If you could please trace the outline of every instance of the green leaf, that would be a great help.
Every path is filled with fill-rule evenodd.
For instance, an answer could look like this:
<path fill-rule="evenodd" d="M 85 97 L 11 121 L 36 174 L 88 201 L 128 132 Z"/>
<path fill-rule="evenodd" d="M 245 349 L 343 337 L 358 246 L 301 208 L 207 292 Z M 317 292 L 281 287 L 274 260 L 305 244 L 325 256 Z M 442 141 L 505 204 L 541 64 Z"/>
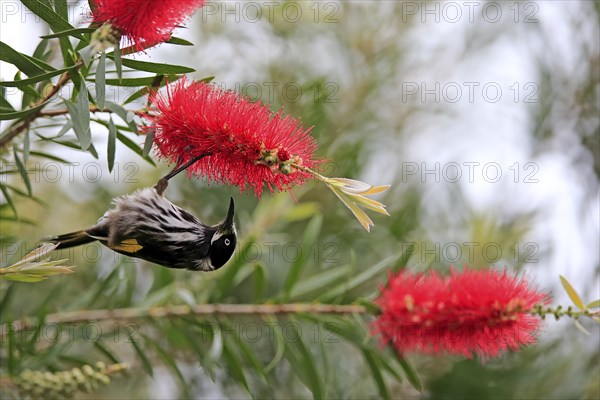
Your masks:
<path fill-rule="evenodd" d="M 187 46 L 193 46 L 194 44 L 184 39 L 172 36 L 171 37 L 168 41 L 164 42 L 166 43 L 178 45 Z"/>
<path fill-rule="evenodd" d="M 119 132 L 117 132 L 117 139 L 123 144 L 152 165 L 154 166 L 155 164 L 151 159 L 147 157 L 143 157 L 143 152 L 139 145 L 132 141 L 131 139 Z"/>
<path fill-rule="evenodd" d="M 106 54 L 107 53 L 103 52 L 99 60 L 96 71 L 96 78 L 95 82 L 96 90 L 96 104 L 100 109 L 104 109 L 105 97 L 106 90 L 105 75 Z"/>
<path fill-rule="evenodd" d="M 0 184 L 0 192 L 1 190 L 7 203 L 13 212 L 13 214 L 16 218 L 18 215 L 17 210 L 12 199 L 12 195 L 8 192 L 7 188 L 4 184 Z"/>
<path fill-rule="evenodd" d="M 67 0 L 53 0 L 54 8 L 54 10 L 66 20 L 68 20 L 68 7 Z"/>
<path fill-rule="evenodd" d="M 22 0 L 23 4 L 47 23 L 54 32 L 62 32 L 75 29 L 71 24 L 60 15 L 53 10 L 49 7 L 38 0 Z M 81 40 L 85 40 L 78 34 L 77 38 Z"/>
<path fill-rule="evenodd" d="M 26 129 L 24 136 L 23 143 L 23 162 L 26 164 L 28 161 L 30 153 L 30 133 L 29 129 Z"/>
<path fill-rule="evenodd" d="M 106 347 L 101 339 L 94 341 L 94 346 L 103 354 L 113 363 L 120 363 L 120 361 L 116 355 L 107 347 Z"/>
<path fill-rule="evenodd" d="M 296 284 L 290 294 L 290 298 L 295 299 L 310 293 L 318 291 L 324 291 L 330 287 L 333 284 L 340 281 L 344 277 L 349 275 L 352 271 L 352 265 L 346 265 L 341 267 L 331 269 L 302 280 Z"/>
<path fill-rule="evenodd" d="M 0 111 L 3 112 L 14 112 L 16 111 L 6 98 L 6 88 L 2 87 L 0 87 Z"/>
<path fill-rule="evenodd" d="M 2 320 L 5 320 L 5 318 L 10 318 L 9 313 L 10 312 L 6 312 L 7 308 L 10 304 L 17 286 L 9 286 L 4 291 L 4 295 L 1 301 L 0 302 L 0 317 L 3 317 Z"/>
<path fill-rule="evenodd" d="M 46 61 L 46 56 L 51 53 L 46 53 L 46 51 L 49 41 L 46 39 L 42 39 L 34 51 L 33 55 L 32 56 L 33 59 L 40 59 Z"/>
<path fill-rule="evenodd" d="M 88 92 L 85 86 L 85 81 L 82 80 L 79 92 L 77 96 L 77 107 L 68 101 L 64 101 L 66 106 L 72 119 L 73 128 L 78 139 L 82 150 L 86 150 L 90 147 L 92 140 L 90 128 L 90 118 Z"/>
<path fill-rule="evenodd" d="M 123 66 L 122 59 L 123 61 L 122 56 L 119 40 L 115 45 L 114 50 L 115 51 L 112 52 L 113 56 L 112 58 L 109 54 L 109 58 L 113 59 L 115 66 L 118 78 L 121 79 L 122 77 L 122 64 Z"/>
<path fill-rule="evenodd" d="M 417 373 L 409 362 L 403 357 L 398 357 L 398 360 L 408 380 L 417 391 L 422 392 L 423 390 L 422 384 L 420 379 Z"/>
<path fill-rule="evenodd" d="M 10 274 L 2 275 L 1 278 L 4 279 L 12 281 L 28 283 L 33 283 L 42 281 L 46 279 L 46 277 L 28 274 L 22 273 L 13 273 L 15 274 Z"/>
<path fill-rule="evenodd" d="M 273 327 L 274 337 L 276 348 L 275 354 L 273 358 L 265 368 L 265 373 L 269 373 L 279 363 L 283 356 L 286 350 L 285 341 L 281 327 L 279 324 L 277 319 L 271 315 L 269 315 L 264 318 L 269 322 L 269 326 Z"/>
<path fill-rule="evenodd" d="M 89 45 L 82 48 L 78 51 L 79 56 L 80 56 L 84 64 L 84 66 L 89 67 L 91 66 L 92 58 L 93 58 L 92 51 L 92 45 Z"/>
<path fill-rule="evenodd" d="M 40 38 L 44 39 L 48 39 L 61 37 L 66 36 L 70 36 L 77 37 L 75 38 L 86 40 L 79 34 L 86 33 L 90 33 L 94 32 L 97 28 L 72 28 L 74 29 L 70 29 L 63 31 L 57 32 L 52 34 L 41 36 Z"/>
<path fill-rule="evenodd" d="M 384 399 L 391 399 L 385 382 L 381 373 L 381 369 L 377 360 L 373 355 L 371 350 L 363 349 L 363 355 L 371 371 L 371 373 L 376 384 L 379 392 L 380 397 Z"/>
<path fill-rule="evenodd" d="M 155 134 L 154 130 L 148 130 L 145 141 L 143 149 L 142 155 L 144 158 L 148 157 L 153 145 L 154 141 Z"/>
<path fill-rule="evenodd" d="M 34 114 L 46 106 L 47 102 L 46 102 L 32 108 L 28 108 L 20 111 L 14 112 L 0 112 L 0 120 L 6 120 L 21 119 L 26 117 L 32 114 Z"/>
<path fill-rule="evenodd" d="M 73 128 L 73 124 L 71 120 L 67 120 L 56 136 L 57 138 L 62 136 L 67 133 L 67 132 Z"/>
<path fill-rule="evenodd" d="M 576 306 L 582 311 L 585 310 L 585 305 L 577 292 L 563 275 L 559 275 L 561 282 L 562 285 L 571 300 L 574 304 Z"/>
<path fill-rule="evenodd" d="M 133 132 L 137 133 L 137 126 L 133 120 L 130 117 L 131 112 L 127 110 L 121 106 L 115 103 L 109 101 L 105 101 L 105 109 L 107 109 L 119 116 L 129 127 Z"/>
<path fill-rule="evenodd" d="M 153 81 L 150 87 L 147 86 L 142 88 L 131 95 L 125 100 L 123 104 L 127 104 L 143 96 L 147 95 L 150 91 L 158 89 L 164 86 L 168 83 L 173 83 L 179 79 L 184 75 L 171 75 L 167 76 L 167 79 L 164 79 L 165 75 L 158 75 L 153 78 Z M 150 99 L 148 99 L 148 106 L 150 106 Z"/>
<path fill-rule="evenodd" d="M 188 73 L 195 72 L 195 69 L 189 67 L 177 65 L 166 64 L 158 63 L 154 63 L 143 61 L 134 60 L 121 58 L 122 65 L 139 71 L 144 71 L 151 72 L 159 74 L 183 74 Z M 115 61 L 115 65 L 117 63 L 115 55 L 116 50 L 115 48 L 115 52 L 110 52 L 107 56 Z M 117 69 L 118 72 L 118 66 Z"/>
<path fill-rule="evenodd" d="M 142 362 L 143 369 L 149 374 L 147 375 L 153 376 L 153 367 L 152 363 L 146 355 L 144 351 L 138 342 L 138 339 L 135 338 L 130 331 L 129 338 L 129 342 L 131 343 L 134 350 Z"/>
<path fill-rule="evenodd" d="M 26 186 L 29 197 L 30 196 L 32 195 L 32 189 L 31 185 L 25 166 L 22 162 L 18 155 L 16 146 L 14 146 L 13 149 L 13 153 L 15 161 L 16 164 L 20 174 Z"/>
<path fill-rule="evenodd" d="M 267 381 L 267 376 L 264 370 L 265 368 L 259 360 L 257 356 L 251 348 L 246 342 L 244 338 L 239 335 L 239 330 L 227 320 L 221 320 L 221 324 L 226 327 L 226 330 L 229 334 L 230 331 L 234 336 L 234 340 L 225 340 L 225 343 L 236 343 L 239 351 L 250 364 L 254 368 L 253 372 L 257 372 L 260 376 L 264 383 Z"/>
<path fill-rule="evenodd" d="M 292 323 L 288 326 L 295 331 L 296 339 L 294 342 L 299 353 L 300 357 L 293 351 L 288 352 L 288 359 L 301 378 L 304 375 L 305 382 L 311 391 L 314 399 L 321 399 L 326 397 L 323 384 L 320 378 L 320 374 L 313 356 L 307 347 L 301 335 L 295 324 Z M 288 350 L 291 350 L 291 343 L 287 343 L 288 347 Z"/>
<path fill-rule="evenodd" d="M 303 238 L 303 242 L 301 248 L 302 250 L 300 255 L 295 261 L 290 268 L 284 284 L 284 288 L 285 298 L 289 297 L 290 292 L 295 284 L 296 284 L 301 273 L 308 260 L 309 256 L 308 246 L 316 241 L 317 236 L 321 230 L 322 222 L 322 216 L 318 215 L 311 220 L 306 229 Z"/>
<path fill-rule="evenodd" d="M 224 340 L 223 345 L 223 357 L 227 362 L 227 366 L 231 376 L 238 382 L 242 384 L 248 393 L 250 393 L 250 388 L 247 380 L 239 361 L 239 357 L 231 350 L 228 342 Z"/>
<path fill-rule="evenodd" d="M 160 75 L 145 77 L 134 78 L 112 79 L 106 79 L 106 85 L 126 87 L 158 86 L 165 77 L 166 76 L 162 74 L 158 74 Z M 180 75 L 167 75 L 166 78 L 169 81 L 175 80 L 180 78 Z"/>
<path fill-rule="evenodd" d="M 109 119 L 108 132 L 107 155 L 107 159 L 109 172 L 111 173 L 114 166 L 115 157 L 116 143 L 116 139 L 117 131 L 112 118 Z"/>
<path fill-rule="evenodd" d="M 34 151 L 33 150 L 29 152 L 31 156 L 43 158 L 51 160 L 59 163 L 66 164 L 70 164 L 70 162 L 63 158 L 50 154 L 44 152 Z"/>
<path fill-rule="evenodd" d="M 600 299 L 599 299 L 591 302 L 586 305 L 586 308 L 591 309 L 596 308 L 600 308 Z"/>
<path fill-rule="evenodd" d="M 48 79 L 61 74 L 70 70 L 74 67 L 68 67 L 70 68 L 65 68 L 48 72 L 25 79 L 12 81 L 6 81 L 0 82 L 0 86 L 11 87 L 16 87 L 20 89 L 24 88 L 26 86 L 34 84 Z"/>
<path fill-rule="evenodd" d="M 371 267 L 366 269 L 348 281 L 335 286 L 331 289 L 324 293 L 323 297 L 330 299 L 340 296 L 370 280 L 396 262 L 404 253 L 397 253 L 383 260 Z"/>
<path fill-rule="evenodd" d="M 252 275 L 253 279 L 253 283 L 254 299 L 255 302 L 259 302 L 263 299 L 268 285 L 267 280 L 267 270 L 262 264 L 258 263 L 254 265 L 254 270 Z"/>
<path fill-rule="evenodd" d="M 17 68 L 28 76 L 33 76 L 42 74 L 47 72 L 44 68 L 37 63 L 33 61 L 28 57 L 21 53 L 15 50 L 5 43 L 0 40 L 0 60 L 7 62 L 16 66 Z M 55 70 L 53 68 L 49 70 Z"/>

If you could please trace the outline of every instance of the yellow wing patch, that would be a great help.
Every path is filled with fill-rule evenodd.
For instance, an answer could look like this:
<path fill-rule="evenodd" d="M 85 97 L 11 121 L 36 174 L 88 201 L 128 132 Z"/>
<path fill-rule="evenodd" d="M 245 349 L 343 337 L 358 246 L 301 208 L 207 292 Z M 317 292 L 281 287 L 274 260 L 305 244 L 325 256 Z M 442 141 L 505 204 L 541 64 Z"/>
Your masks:
<path fill-rule="evenodd" d="M 142 249 L 144 247 L 140 245 L 136 239 L 127 239 L 115 245 L 111 246 L 112 249 L 128 253 L 134 253 Z"/>

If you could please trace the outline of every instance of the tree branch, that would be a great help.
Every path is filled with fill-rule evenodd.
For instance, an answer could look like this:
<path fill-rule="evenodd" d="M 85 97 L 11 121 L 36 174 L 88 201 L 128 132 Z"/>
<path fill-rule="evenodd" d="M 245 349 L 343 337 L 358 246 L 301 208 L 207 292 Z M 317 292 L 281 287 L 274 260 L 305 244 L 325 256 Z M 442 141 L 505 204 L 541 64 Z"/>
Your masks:
<path fill-rule="evenodd" d="M 51 117 L 63 115 L 68 114 L 69 111 L 66 109 L 57 109 L 55 110 L 41 111 L 37 116 L 44 117 Z M 143 109 L 137 110 L 128 110 L 141 117 L 150 116 L 154 115 L 150 111 Z M 102 112 L 109 113 L 113 113 L 113 111 L 106 109 L 101 109 L 96 106 L 90 106 L 89 111 L 92 113 L 97 113 Z"/>
<path fill-rule="evenodd" d="M 0 138 L 0 148 L 6 147 L 13 139 L 30 126 L 30 124 L 42 114 L 42 108 L 25 119 L 21 124 L 17 125 Z M 32 109 L 44 103 L 58 93 L 62 87 L 68 83 L 71 79 L 71 70 L 70 70 L 63 73 L 57 82 L 48 93 L 33 104 Z M 83 66 L 83 60 L 79 60 L 73 65 L 73 69 L 76 71 Z"/>
<path fill-rule="evenodd" d="M 367 313 L 366 307 L 359 305 L 341 305 L 296 303 L 294 304 L 201 304 L 190 307 L 185 305 L 145 308 L 134 308 L 87 310 L 82 310 L 60 313 L 48 314 L 44 319 L 44 324 L 71 324 L 87 322 L 97 322 L 109 320 L 129 320 L 143 318 L 150 318 L 155 319 L 173 317 L 196 315 L 234 314 L 241 315 L 262 315 L 308 313 L 318 314 L 325 313 L 340 314 Z M 38 323 L 39 319 L 29 317 L 0 325 L 0 340 L 4 341 L 10 330 L 14 333 L 30 329 Z"/>

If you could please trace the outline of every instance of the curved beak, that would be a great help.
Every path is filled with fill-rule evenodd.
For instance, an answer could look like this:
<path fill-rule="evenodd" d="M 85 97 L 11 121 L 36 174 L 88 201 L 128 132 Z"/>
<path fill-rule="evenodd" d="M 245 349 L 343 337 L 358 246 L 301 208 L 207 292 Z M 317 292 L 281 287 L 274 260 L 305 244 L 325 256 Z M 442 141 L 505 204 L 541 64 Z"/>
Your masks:
<path fill-rule="evenodd" d="M 232 231 L 235 229 L 234 226 L 234 202 L 233 198 L 230 198 L 230 203 L 226 219 L 225 219 L 221 225 L 221 231 Z"/>

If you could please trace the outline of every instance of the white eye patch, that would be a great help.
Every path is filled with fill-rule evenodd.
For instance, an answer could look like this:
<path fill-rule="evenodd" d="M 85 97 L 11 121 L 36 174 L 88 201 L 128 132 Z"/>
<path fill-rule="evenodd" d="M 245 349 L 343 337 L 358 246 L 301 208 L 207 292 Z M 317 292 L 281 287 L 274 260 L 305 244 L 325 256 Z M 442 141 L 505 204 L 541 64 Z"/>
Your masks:
<path fill-rule="evenodd" d="M 228 246 L 231 244 L 230 239 L 225 239 L 224 242 L 225 245 Z"/>

